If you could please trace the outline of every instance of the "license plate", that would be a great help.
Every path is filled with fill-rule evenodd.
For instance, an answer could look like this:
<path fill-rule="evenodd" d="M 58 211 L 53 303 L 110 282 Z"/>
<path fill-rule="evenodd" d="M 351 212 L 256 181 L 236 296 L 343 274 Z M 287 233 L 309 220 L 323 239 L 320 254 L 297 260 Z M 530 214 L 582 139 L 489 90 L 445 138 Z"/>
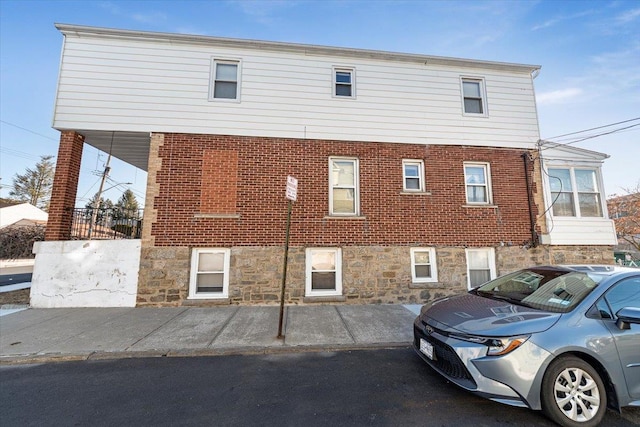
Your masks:
<path fill-rule="evenodd" d="M 420 339 L 420 351 L 424 354 L 430 359 L 432 360 L 434 359 L 433 350 L 433 345 L 423 339 Z"/>

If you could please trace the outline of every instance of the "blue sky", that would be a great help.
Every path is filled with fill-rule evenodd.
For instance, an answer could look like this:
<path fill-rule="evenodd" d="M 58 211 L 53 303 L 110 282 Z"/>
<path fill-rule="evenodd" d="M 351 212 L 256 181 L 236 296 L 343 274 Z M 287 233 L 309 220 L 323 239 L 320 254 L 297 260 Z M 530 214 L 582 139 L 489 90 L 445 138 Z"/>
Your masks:
<path fill-rule="evenodd" d="M 0 0 L 0 174 L 1 196 L 6 197 L 14 175 L 34 166 L 41 155 L 57 153 L 59 134 L 51 125 L 62 38 L 53 23 L 62 23 L 150 31 L 183 33 L 392 51 L 541 65 L 543 69 L 535 81 L 541 137 L 546 138 L 634 119 L 629 122 L 577 135 L 585 137 L 640 123 L 640 1 L 307 1 L 303 0 L 249 1 L 232 0 L 204 1 L 18 1 Z M 640 125 L 629 129 L 575 143 L 577 147 L 603 152 L 610 155 L 603 168 L 606 194 L 621 193 L 640 184 Z M 78 196 L 81 207 L 97 190 L 106 155 L 88 146 L 84 152 Z M 132 188 L 141 199 L 145 194 L 146 173 L 116 160 L 112 165 L 111 183 L 133 182 Z M 117 186 L 104 195 L 116 202 L 125 186 Z"/>

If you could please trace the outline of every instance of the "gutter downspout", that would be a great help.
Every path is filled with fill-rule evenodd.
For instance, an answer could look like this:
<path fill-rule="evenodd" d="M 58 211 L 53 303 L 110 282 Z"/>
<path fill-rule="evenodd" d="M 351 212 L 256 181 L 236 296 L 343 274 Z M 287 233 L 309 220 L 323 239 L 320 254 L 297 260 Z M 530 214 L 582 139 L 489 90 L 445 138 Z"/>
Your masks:
<path fill-rule="evenodd" d="M 531 185 L 529 177 L 528 163 L 529 157 L 529 153 L 526 152 L 522 154 L 524 165 L 525 178 L 527 193 L 527 197 L 529 213 L 530 224 L 531 240 L 532 247 L 534 248 L 538 246 L 538 237 L 535 228 L 535 221 L 533 213 L 532 199 L 531 192 Z"/>

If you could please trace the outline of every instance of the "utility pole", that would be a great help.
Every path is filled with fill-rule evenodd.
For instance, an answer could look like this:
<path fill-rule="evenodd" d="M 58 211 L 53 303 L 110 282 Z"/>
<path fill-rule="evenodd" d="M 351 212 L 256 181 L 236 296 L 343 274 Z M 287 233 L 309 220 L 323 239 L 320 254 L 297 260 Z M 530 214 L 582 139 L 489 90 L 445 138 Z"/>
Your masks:
<path fill-rule="evenodd" d="M 107 178 L 110 170 L 110 166 L 109 166 L 111 158 L 111 153 L 109 153 L 108 157 L 102 176 L 101 182 L 95 199 L 94 199 L 92 215 L 91 221 L 89 225 L 88 236 L 88 240 L 91 240 L 93 231 L 96 224 L 98 209 L 100 208 L 101 202 L 100 200 L 104 185 Z"/>

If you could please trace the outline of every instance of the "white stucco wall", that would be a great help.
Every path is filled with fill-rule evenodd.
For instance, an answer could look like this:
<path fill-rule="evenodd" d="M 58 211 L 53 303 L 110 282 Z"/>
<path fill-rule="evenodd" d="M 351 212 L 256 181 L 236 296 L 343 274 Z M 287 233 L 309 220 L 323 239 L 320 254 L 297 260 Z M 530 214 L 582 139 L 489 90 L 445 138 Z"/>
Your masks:
<path fill-rule="evenodd" d="M 137 284 L 140 259 L 141 240 L 92 240 L 90 241 L 56 241 L 38 242 L 33 246 L 36 256 L 31 285 L 30 301 L 31 307 L 42 308 L 83 307 L 134 307 L 136 302 Z"/>

